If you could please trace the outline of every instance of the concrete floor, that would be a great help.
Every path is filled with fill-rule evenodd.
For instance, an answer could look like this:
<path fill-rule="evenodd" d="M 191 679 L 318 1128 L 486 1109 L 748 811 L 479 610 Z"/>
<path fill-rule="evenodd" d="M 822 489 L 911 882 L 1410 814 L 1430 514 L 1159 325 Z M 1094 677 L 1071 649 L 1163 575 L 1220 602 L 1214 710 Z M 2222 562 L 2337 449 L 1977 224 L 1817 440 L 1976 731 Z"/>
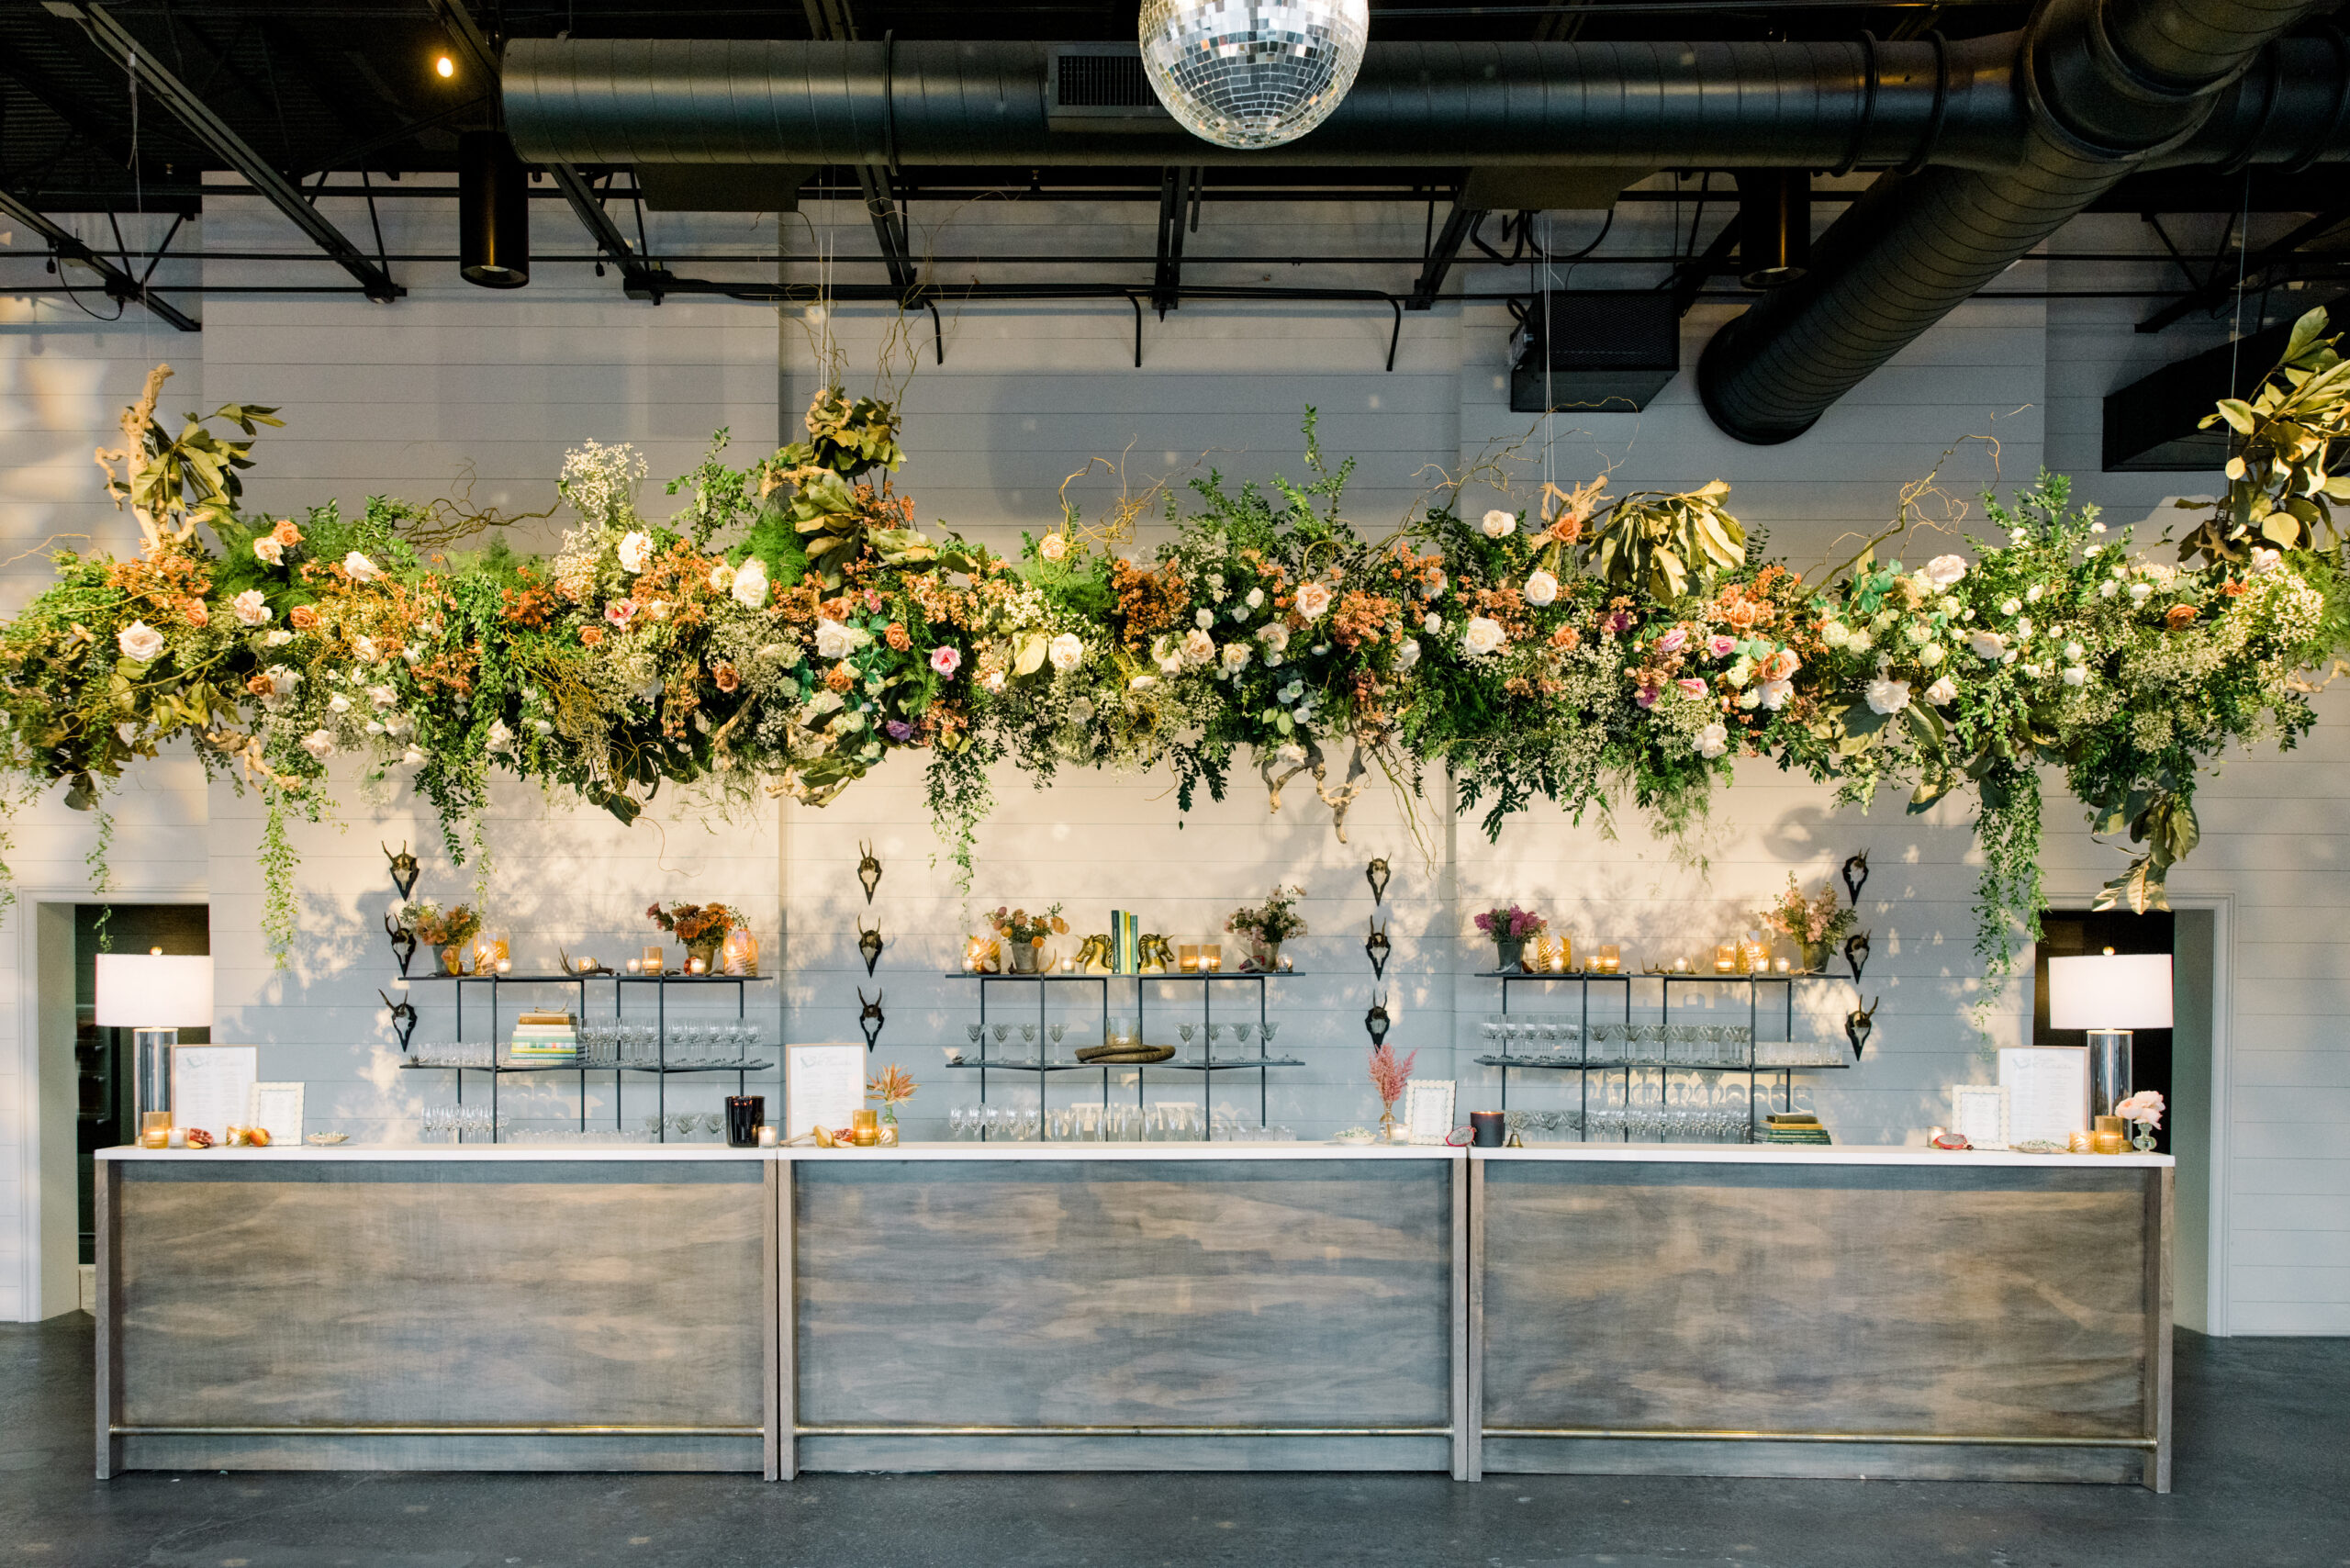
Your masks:
<path fill-rule="evenodd" d="M 0 1568 L 725 1568 L 736 1564 L 879 1568 L 1199 1564 L 1543 1568 L 1739 1564 L 1745 1568 L 1883 1568 L 1894 1564 L 1988 1564 L 2002 1568 L 2340 1568 L 2350 1563 L 2350 1340 L 2177 1338 L 2177 1492 L 2163 1498 L 2134 1488 L 1930 1484 L 1500 1477 L 1469 1486 L 1434 1476 L 1229 1475 L 818 1476 L 778 1486 L 735 1476 L 138 1473 L 103 1484 L 92 1479 L 91 1324 L 79 1315 L 32 1327 L 0 1324 Z"/>

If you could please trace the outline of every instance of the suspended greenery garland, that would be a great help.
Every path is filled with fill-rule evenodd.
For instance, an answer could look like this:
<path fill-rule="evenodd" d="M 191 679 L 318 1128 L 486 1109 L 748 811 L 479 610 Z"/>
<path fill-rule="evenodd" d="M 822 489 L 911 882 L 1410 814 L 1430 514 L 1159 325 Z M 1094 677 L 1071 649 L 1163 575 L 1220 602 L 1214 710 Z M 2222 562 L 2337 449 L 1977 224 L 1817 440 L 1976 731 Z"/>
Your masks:
<path fill-rule="evenodd" d="M 354 518 L 324 505 L 298 520 L 247 517 L 238 478 L 272 409 L 231 404 L 171 435 L 151 417 L 162 368 L 102 463 L 148 542 L 140 559 L 61 554 L 58 581 L 0 632 L 0 774 L 26 791 L 59 782 L 85 808 L 130 764 L 184 739 L 210 770 L 263 793 L 267 932 L 281 952 L 295 937 L 289 816 L 325 817 L 329 770 L 353 757 L 371 782 L 410 782 L 439 812 L 450 856 L 463 861 L 494 768 L 545 781 L 632 821 L 666 783 L 721 812 L 784 794 L 820 806 L 899 750 L 926 756 L 928 803 L 966 879 L 993 765 L 1008 757 L 1040 784 L 1065 766 L 1169 768 L 1183 809 L 1252 767 L 1276 807 L 1302 777 L 1343 823 L 1375 772 L 1413 798 L 1439 767 L 1491 834 L 1538 799 L 1576 812 L 1625 797 L 1671 828 L 1695 816 L 1737 755 L 1769 756 L 1865 803 L 1886 784 L 1908 784 L 1913 811 L 1973 784 L 1985 858 L 1976 947 L 1996 978 L 2038 909 L 2039 768 L 2056 766 L 2097 827 L 2143 846 L 2108 899 L 2159 905 L 2166 868 L 2194 846 L 2197 772 L 2232 744 L 2293 743 L 2313 722 L 2297 671 L 2333 656 L 2347 623 L 2331 505 L 2350 491 L 2323 468 L 2350 396 L 2322 313 L 2311 313 L 2263 398 L 2220 411 L 2244 441 L 2230 495 L 2173 566 L 2138 556 L 2051 476 L 1986 514 L 1998 534 L 1914 567 L 1868 553 L 1820 583 L 1752 558 L 1723 485 L 1610 498 L 1605 480 L 1470 521 L 1444 504 L 1387 537 L 1362 535 L 1340 513 L 1350 464 L 1326 465 L 1307 415 L 1304 482 L 1232 487 L 1213 472 L 1164 504 L 1176 535 L 1146 557 L 1120 551 L 1136 503 L 1090 530 L 1072 512 L 1008 559 L 951 535 L 925 535 L 889 476 L 902 462 L 893 407 L 827 389 L 808 410 L 805 439 L 739 470 L 711 454 L 669 490 L 691 498 L 666 525 L 639 512 L 640 458 L 591 442 L 568 456 L 558 487 L 576 521 L 552 558 L 454 547 L 494 519 L 375 498 Z"/>

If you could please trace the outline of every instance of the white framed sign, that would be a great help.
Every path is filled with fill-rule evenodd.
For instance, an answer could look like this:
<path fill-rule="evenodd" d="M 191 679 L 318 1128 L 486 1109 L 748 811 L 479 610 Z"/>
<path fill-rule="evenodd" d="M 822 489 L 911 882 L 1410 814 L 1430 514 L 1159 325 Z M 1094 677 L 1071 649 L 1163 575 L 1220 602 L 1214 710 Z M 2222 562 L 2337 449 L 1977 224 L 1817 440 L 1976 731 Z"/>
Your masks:
<path fill-rule="evenodd" d="M 245 1124 L 252 1092 L 258 1080 L 258 1046 L 188 1044 L 173 1046 L 171 1081 L 173 1126 L 176 1128 L 202 1128 L 218 1141 L 225 1141 L 227 1126 Z"/>
<path fill-rule="evenodd" d="M 1952 1086 L 1952 1130 L 1964 1136 L 1975 1148 L 2003 1149 L 2009 1143 L 2009 1092 L 2004 1085 L 1966 1084 Z"/>
<path fill-rule="evenodd" d="M 1405 1123 L 1409 1144 L 1437 1147 L 1445 1144 L 1454 1126 L 1455 1083 L 1451 1081 L 1410 1080 L 1406 1085 Z"/>
<path fill-rule="evenodd" d="M 304 1135 L 304 1082 L 255 1082 L 250 1089 L 243 1125 L 265 1129 L 274 1146 L 300 1148 Z"/>
<path fill-rule="evenodd" d="M 828 1132 L 852 1126 L 852 1113 L 865 1105 L 865 1064 L 867 1049 L 861 1044 L 790 1045 L 787 1050 L 785 1139 L 803 1137 L 820 1126 Z"/>
<path fill-rule="evenodd" d="M 2010 1142 L 2046 1141 L 2064 1146 L 2071 1134 L 2089 1127 L 2088 1100 L 2089 1089 L 2088 1052 L 2083 1047 L 2007 1047 L 1999 1050 L 1999 1082 L 2009 1095 L 2008 1136 Z"/>

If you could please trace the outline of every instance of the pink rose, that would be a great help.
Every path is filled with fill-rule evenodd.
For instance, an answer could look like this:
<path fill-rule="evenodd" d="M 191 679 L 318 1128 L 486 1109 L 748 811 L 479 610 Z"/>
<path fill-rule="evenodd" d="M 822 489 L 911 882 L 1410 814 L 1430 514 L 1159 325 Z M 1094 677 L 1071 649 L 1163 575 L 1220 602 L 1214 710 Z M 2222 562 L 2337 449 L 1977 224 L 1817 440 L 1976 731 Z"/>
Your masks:
<path fill-rule="evenodd" d="M 630 625 L 637 612 L 637 607 L 633 599 L 622 599 L 608 604 L 604 611 L 604 619 L 617 628 L 625 629 Z"/>
<path fill-rule="evenodd" d="M 1636 703 L 1642 709 L 1651 708 L 1659 698 L 1660 692 L 1655 687 L 1644 685 L 1636 692 L 1635 698 Z"/>
<path fill-rule="evenodd" d="M 1656 651 L 1661 654 L 1670 654 L 1683 647 L 1688 639 L 1684 629 L 1675 628 L 1659 639 L 1655 644 Z"/>
<path fill-rule="evenodd" d="M 929 657 L 930 666 L 943 678 L 953 678 L 959 667 L 963 658 L 959 650 L 951 645 L 940 645 L 933 650 Z"/>
<path fill-rule="evenodd" d="M 1721 634 L 1714 634 L 1707 641 L 1707 650 L 1711 656 L 1717 659 L 1727 657 L 1737 648 L 1736 639 Z"/>
<path fill-rule="evenodd" d="M 1694 698 L 1704 698 L 1707 692 L 1707 685 L 1704 679 L 1693 678 L 1682 678 L 1674 683 L 1685 693 Z"/>

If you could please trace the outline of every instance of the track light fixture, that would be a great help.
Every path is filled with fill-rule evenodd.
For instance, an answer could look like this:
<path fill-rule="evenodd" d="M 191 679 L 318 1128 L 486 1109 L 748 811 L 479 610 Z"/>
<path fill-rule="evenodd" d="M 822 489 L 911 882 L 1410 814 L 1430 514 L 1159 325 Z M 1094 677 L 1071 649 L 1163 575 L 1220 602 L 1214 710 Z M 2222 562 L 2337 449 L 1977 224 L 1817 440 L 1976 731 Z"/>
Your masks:
<path fill-rule="evenodd" d="M 434 69 L 437 75 L 444 80 L 452 79 L 454 74 L 454 63 L 453 58 L 445 53 L 435 58 Z"/>
<path fill-rule="evenodd" d="M 1736 176 L 1740 197 L 1739 239 L 1740 280 L 1748 288 L 1774 289 L 1798 281 L 1807 270 L 1810 236 L 1809 172 L 1800 169 L 1740 170 Z"/>

